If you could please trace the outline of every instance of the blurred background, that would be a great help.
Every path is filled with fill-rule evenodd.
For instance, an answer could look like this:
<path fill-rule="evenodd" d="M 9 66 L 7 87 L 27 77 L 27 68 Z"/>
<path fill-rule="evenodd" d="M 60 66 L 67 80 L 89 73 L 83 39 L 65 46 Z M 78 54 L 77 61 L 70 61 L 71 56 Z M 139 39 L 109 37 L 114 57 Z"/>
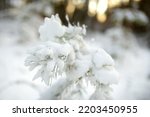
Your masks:
<path fill-rule="evenodd" d="M 85 38 L 88 42 L 94 45 L 104 48 L 114 59 L 116 64 L 116 68 L 120 74 L 120 84 L 113 86 L 113 94 L 112 92 L 113 99 L 150 99 L 150 31 L 150 0 L 0 0 L 0 99 L 37 99 L 41 96 L 39 95 L 48 88 L 44 84 L 39 81 L 31 81 L 36 71 L 30 72 L 27 67 L 24 66 L 24 61 L 27 56 L 27 51 L 31 48 L 35 46 L 40 43 L 38 29 L 43 22 L 44 17 L 49 17 L 53 14 L 58 13 L 64 25 L 69 25 L 65 18 L 68 14 L 69 19 L 72 24 L 85 24 L 87 27 L 87 34 Z"/>

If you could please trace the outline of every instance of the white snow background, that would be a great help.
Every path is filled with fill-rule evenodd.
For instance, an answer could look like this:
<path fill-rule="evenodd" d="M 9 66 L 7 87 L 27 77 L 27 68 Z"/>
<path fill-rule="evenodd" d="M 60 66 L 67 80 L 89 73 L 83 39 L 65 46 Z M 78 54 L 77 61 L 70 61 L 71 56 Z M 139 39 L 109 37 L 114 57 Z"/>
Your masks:
<path fill-rule="evenodd" d="M 27 67 L 24 64 L 25 59 L 27 56 L 27 50 L 35 46 L 39 41 L 38 28 L 44 20 L 34 14 L 27 20 L 20 19 L 23 17 L 15 16 L 9 16 L 9 14 L 5 15 L 2 13 L 0 13 L 0 99 L 39 99 L 41 92 L 45 91 L 48 87 L 41 83 L 41 81 L 39 80 L 32 81 L 36 71 L 29 71 Z M 136 39 L 136 36 L 129 31 L 123 28 L 118 26 L 107 30 L 105 33 L 89 31 L 86 37 L 87 41 L 95 46 L 101 47 L 107 51 L 114 59 L 116 64 L 116 68 L 120 75 L 120 81 L 118 85 L 113 86 L 113 94 L 112 92 L 113 99 L 150 99 L 150 69 L 149 71 L 150 65 L 150 50 L 138 43 Z"/>

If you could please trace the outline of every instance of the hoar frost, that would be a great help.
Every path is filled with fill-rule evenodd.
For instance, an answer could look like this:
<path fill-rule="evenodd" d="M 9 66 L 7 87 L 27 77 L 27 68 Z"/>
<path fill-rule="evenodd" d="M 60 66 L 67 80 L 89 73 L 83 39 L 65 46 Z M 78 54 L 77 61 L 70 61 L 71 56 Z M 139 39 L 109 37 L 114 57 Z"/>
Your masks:
<path fill-rule="evenodd" d="M 40 26 L 39 31 L 40 35 L 40 39 L 43 40 L 43 43 L 31 51 L 25 62 L 25 65 L 30 67 L 31 70 L 37 67 L 40 68 L 33 79 L 41 78 L 43 82 L 44 81 L 46 85 L 52 84 L 46 92 L 42 94 L 41 99 L 110 99 L 110 94 L 111 90 L 110 85 L 118 83 L 118 74 L 114 67 L 114 62 L 110 55 L 109 55 L 102 49 L 97 47 L 93 47 L 90 45 L 83 39 L 86 34 L 86 30 L 85 26 L 79 26 L 81 25 L 74 26 L 69 23 L 67 27 L 61 24 L 61 21 L 58 15 L 52 15 L 51 18 L 45 18 L 44 24 Z M 55 82 L 53 82 L 54 80 L 55 78 Z"/>

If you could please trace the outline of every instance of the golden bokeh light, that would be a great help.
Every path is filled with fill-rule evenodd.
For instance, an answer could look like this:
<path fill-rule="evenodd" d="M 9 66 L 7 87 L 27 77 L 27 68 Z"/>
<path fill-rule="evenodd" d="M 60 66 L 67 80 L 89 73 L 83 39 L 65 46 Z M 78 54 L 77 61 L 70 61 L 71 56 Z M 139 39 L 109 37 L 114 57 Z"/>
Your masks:
<path fill-rule="evenodd" d="M 69 0 L 66 8 L 66 13 L 70 16 L 68 17 L 72 17 L 74 13 L 75 9 L 75 6 L 72 1 L 73 0 Z"/>
<path fill-rule="evenodd" d="M 119 6 L 121 4 L 121 0 L 109 0 L 108 4 L 109 8 L 113 8 Z"/>
<path fill-rule="evenodd" d="M 92 17 L 96 16 L 98 21 L 101 22 L 105 22 L 107 20 L 107 16 L 106 11 L 109 9 L 121 6 L 122 5 L 128 5 L 130 1 L 131 0 L 89 0 L 88 3 L 88 14 L 91 18 Z M 86 4 L 86 0 L 68 0 L 66 9 L 66 13 L 70 16 L 68 17 L 72 17 L 76 9 L 83 9 Z M 139 2 L 142 0 L 132 0 L 135 2 Z M 59 0 L 62 1 L 64 0 Z"/>
<path fill-rule="evenodd" d="M 72 0 L 75 5 L 79 5 L 80 4 L 85 3 L 85 0 Z"/>
<path fill-rule="evenodd" d="M 97 14 L 97 16 L 96 16 L 98 21 L 102 23 L 104 23 L 107 19 L 107 15 L 105 14 Z"/>
<path fill-rule="evenodd" d="M 97 0 L 89 0 L 88 9 L 88 15 L 91 16 L 91 17 L 96 15 L 97 4 Z"/>
<path fill-rule="evenodd" d="M 140 2 L 142 0 L 133 0 L 136 2 Z"/>
<path fill-rule="evenodd" d="M 97 13 L 100 14 L 105 14 L 106 10 L 107 12 L 108 6 L 108 0 L 99 0 L 98 2 L 97 9 Z"/>
<path fill-rule="evenodd" d="M 74 5 L 75 5 L 77 9 L 82 9 L 85 5 L 86 0 L 72 0 Z"/>

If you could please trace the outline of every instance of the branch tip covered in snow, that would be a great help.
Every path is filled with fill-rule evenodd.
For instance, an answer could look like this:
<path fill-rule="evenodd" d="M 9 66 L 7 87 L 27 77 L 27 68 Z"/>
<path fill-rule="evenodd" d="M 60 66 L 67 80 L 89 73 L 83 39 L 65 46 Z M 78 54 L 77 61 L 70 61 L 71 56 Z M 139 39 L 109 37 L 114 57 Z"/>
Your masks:
<path fill-rule="evenodd" d="M 63 96 L 64 92 L 68 93 L 69 92 L 71 97 L 76 94 L 71 94 L 71 89 L 67 87 L 71 87 L 75 85 L 76 85 L 76 88 L 80 88 L 77 90 L 81 91 L 80 95 L 81 97 L 81 93 L 85 92 L 85 87 L 83 86 L 84 82 L 85 81 L 95 85 L 96 87 L 95 91 L 89 100 L 93 97 L 99 98 L 100 99 L 102 95 L 97 96 L 96 92 L 101 92 L 102 88 L 102 85 L 104 85 L 106 90 L 109 85 L 114 84 L 118 82 L 118 72 L 115 70 L 114 66 L 114 62 L 110 55 L 105 52 L 104 50 L 98 47 L 93 47 L 88 44 L 84 39 L 84 35 L 86 35 L 86 27 L 85 25 L 81 26 L 80 25 L 74 26 L 69 23 L 68 27 L 61 24 L 61 21 L 58 15 L 52 15 L 51 18 L 45 18 L 44 22 L 45 23 L 40 26 L 39 31 L 41 40 L 45 40 L 43 46 L 37 47 L 27 58 L 25 62 L 25 65 L 30 67 L 31 70 L 37 67 L 39 67 L 39 71 L 37 73 L 34 78 L 35 79 L 40 77 L 44 81 L 46 85 L 49 85 L 52 79 L 54 79 L 58 78 L 65 76 L 69 83 L 70 84 L 66 83 L 65 82 L 63 88 L 59 91 L 55 89 L 57 91 L 50 95 L 52 95 L 57 97 L 54 98 L 63 98 Z M 59 82 L 57 87 L 55 84 L 56 88 L 58 88 L 60 83 Z M 68 22 L 69 22 L 69 18 L 66 18 Z M 104 93 L 103 98 L 105 98 L 106 97 Z M 62 86 L 64 84 L 61 84 L 61 88 Z M 74 83 L 76 82 L 77 84 Z"/>

